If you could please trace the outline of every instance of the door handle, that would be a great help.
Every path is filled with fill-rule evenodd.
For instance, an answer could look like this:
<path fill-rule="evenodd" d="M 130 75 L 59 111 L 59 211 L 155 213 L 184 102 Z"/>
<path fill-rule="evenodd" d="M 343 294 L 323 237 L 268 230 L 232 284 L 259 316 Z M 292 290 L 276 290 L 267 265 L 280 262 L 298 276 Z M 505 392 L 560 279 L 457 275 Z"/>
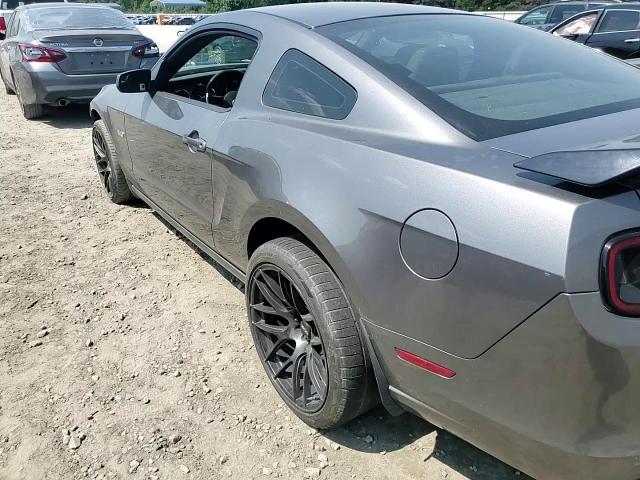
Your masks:
<path fill-rule="evenodd" d="M 630 38 L 623 41 L 626 43 L 640 43 L 640 38 Z"/>
<path fill-rule="evenodd" d="M 182 136 L 182 141 L 188 148 L 191 153 L 197 153 L 206 151 L 206 141 L 200 138 L 198 132 L 194 130 L 186 136 L 186 134 Z"/>

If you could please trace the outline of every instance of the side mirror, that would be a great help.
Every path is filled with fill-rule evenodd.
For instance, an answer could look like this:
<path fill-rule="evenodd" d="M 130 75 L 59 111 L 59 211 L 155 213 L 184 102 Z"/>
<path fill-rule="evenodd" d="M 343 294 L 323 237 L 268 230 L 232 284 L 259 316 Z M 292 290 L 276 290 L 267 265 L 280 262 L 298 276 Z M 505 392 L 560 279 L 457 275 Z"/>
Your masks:
<path fill-rule="evenodd" d="M 151 92 L 151 70 L 147 69 L 139 69 L 125 72 L 118 75 L 116 81 L 117 89 L 123 93 L 130 93 Z"/>

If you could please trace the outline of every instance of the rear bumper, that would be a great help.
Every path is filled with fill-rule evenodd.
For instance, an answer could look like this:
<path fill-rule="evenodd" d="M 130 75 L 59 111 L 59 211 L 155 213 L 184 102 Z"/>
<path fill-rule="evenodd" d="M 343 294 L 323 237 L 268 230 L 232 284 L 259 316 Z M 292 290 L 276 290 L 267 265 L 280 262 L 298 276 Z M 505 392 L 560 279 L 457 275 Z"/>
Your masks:
<path fill-rule="evenodd" d="M 521 470 L 539 479 L 600 479 L 637 480 L 640 476 L 640 320 L 619 317 L 604 310 L 598 292 L 558 296 L 477 359 L 467 360 L 452 356 L 423 344 L 369 324 L 367 329 L 375 343 L 378 357 L 382 359 L 392 395 L 399 403 L 435 424 L 458 435 Z M 444 379 L 419 369 L 395 357 L 392 349 L 397 346 L 457 371 L 455 378 Z"/>
<path fill-rule="evenodd" d="M 14 75 L 16 83 L 24 102 L 28 104 L 50 104 L 55 105 L 61 99 L 67 99 L 73 102 L 87 102 L 94 98 L 105 85 L 115 83 L 117 74 L 77 75 L 67 75 L 60 71 L 55 65 L 42 63 L 43 64 L 19 64 L 14 67 Z"/>

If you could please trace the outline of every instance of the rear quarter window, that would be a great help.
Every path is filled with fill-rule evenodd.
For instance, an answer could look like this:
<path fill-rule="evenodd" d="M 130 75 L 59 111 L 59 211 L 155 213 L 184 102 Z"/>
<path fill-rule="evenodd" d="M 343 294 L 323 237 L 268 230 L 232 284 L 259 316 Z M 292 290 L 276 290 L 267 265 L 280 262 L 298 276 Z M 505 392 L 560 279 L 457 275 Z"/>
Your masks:
<path fill-rule="evenodd" d="M 354 106 L 357 96 L 355 89 L 333 72 L 307 55 L 297 50 L 288 50 L 282 57 L 276 66 L 268 82 L 263 95 L 263 103 L 268 106 L 298 113 L 337 120 L 345 119 Z"/>

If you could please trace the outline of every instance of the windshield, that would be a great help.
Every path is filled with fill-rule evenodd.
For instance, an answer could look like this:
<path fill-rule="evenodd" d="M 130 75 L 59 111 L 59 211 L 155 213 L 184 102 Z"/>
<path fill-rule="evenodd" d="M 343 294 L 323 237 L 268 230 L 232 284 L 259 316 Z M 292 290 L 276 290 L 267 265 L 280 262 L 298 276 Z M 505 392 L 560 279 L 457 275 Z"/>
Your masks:
<path fill-rule="evenodd" d="M 640 107 L 640 70 L 568 40 L 501 20 L 471 15 L 434 14 L 397 16 L 356 20 L 321 27 L 316 30 L 341 45 L 370 64 L 463 133 L 477 140 L 482 140 Z"/>
<path fill-rule="evenodd" d="M 120 11 L 107 7 L 76 7 L 70 6 L 64 7 L 40 8 L 29 10 L 27 16 L 28 22 L 32 30 L 53 30 L 102 29 L 134 29 L 133 24 Z"/>

